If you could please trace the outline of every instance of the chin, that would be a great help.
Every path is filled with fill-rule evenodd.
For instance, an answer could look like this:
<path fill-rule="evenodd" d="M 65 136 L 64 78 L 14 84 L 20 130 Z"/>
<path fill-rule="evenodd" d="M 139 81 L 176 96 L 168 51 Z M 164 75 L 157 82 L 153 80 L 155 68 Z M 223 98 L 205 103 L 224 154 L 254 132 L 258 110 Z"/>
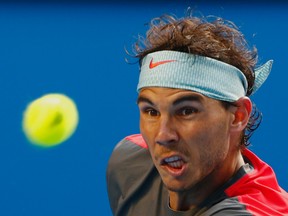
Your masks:
<path fill-rule="evenodd" d="M 163 179 L 163 182 L 166 187 L 169 191 L 178 192 L 183 192 L 191 189 L 195 185 L 188 184 L 184 182 L 178 180 L 177 182 L 177 180 L 169 181 L 164 181 Z"/>

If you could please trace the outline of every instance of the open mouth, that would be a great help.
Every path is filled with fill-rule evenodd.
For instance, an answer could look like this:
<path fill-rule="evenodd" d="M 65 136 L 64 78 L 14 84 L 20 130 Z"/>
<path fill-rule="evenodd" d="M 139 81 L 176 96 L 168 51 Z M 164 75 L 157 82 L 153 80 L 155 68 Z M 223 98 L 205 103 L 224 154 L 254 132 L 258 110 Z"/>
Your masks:
<path fill-rule="evenodd" d="M 163 159 L 161 165 L 166 166 L 171 169 L 179 170 L 183 168 L 184 162 L 182 158 L 178 156 L 173 156 L 171 157 L 170 157 Z"/>

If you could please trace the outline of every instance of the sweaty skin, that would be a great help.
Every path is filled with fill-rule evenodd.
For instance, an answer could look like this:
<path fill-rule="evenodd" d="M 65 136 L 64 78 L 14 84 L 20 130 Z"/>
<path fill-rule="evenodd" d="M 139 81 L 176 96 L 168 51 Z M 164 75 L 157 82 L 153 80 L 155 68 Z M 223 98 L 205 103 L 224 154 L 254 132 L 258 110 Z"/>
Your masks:
<path fill-rule="evenodd" d="M 195 92 L 186 90 L 167 88 L 154 87 L 152 88 L 145 88 L 140 91 L 138 98 L 138 104 L 140 112 L 140 129 L 144 139 L 148 146 L 153 161 L 164 183 L 169 191 L 170 207 L 175 210 L 187 210 L 192 208 L 200 203 L 206 198 L 217 188 L 229 179 L 244 163 L 239 146 L 239 141 L 241 132 L 245 127 L 250 114 L 251 101 L 245 97 L 236 102 L 236 105 L 225 109 L 219 101 L 207 97 Z"/>

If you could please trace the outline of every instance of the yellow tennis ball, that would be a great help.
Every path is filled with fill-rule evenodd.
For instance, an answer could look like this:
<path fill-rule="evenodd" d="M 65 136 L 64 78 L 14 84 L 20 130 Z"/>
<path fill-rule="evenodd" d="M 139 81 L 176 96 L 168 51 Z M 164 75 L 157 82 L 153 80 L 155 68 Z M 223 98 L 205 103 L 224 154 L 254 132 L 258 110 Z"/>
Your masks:
<path fill-rule="evenodd" d="M 62 94 L 58 94 L 47 94 L 31 102 L 27 107 L 24 113 L 23 120 L 23 130 L 26 136 L 31 143 L 43 147 L 50 147 L 55 146 L 67 140 L 73 134 L 77 127 L 79 118 L 77 108 L 73 100 L 66 96 Z"/>

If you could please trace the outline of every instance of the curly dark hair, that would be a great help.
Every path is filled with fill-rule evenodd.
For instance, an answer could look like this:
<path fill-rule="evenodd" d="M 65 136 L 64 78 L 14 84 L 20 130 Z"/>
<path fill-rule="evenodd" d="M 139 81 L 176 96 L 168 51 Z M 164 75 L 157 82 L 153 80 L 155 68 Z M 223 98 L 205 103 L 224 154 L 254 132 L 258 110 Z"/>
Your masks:
<path fill-rule="evenodd" d="M 138 40 L 134 43 L 134 57 L 138 58 L 140 63 L 145 56 L 150 53 L 163 50 L 170 50 L 184 52 L 209 57 L 227 63 L 236 67 L 243 72 L 248 82 L 248 87 L 247 96 L 251 95 L 255 79 L 254 70 L 258 57 L 257 50 L 254 46 L 251 50 L 243 35 L 235 24 L 231 22 L 218 17 L 194 17 L 191 13 L 186 16 L 179 19 L 172 15 L 164 15 L 160 17 L 152 19 L 149 25 L 149 29 L 146 34 L 146 37 L 139 36 Z M 248 123 L 241 137 L 240 146 L 244 147 L 250 144 L 249 139 L 254 131 L 258 128 L 262 120 L 262 115 L 255 105 L 253 105 L 253 110 Z M 224 107 L 227 107 L 227 102 L 223 102 Z M 228 105 L 233 105 L 233 103 L 228 103 Z"/>

